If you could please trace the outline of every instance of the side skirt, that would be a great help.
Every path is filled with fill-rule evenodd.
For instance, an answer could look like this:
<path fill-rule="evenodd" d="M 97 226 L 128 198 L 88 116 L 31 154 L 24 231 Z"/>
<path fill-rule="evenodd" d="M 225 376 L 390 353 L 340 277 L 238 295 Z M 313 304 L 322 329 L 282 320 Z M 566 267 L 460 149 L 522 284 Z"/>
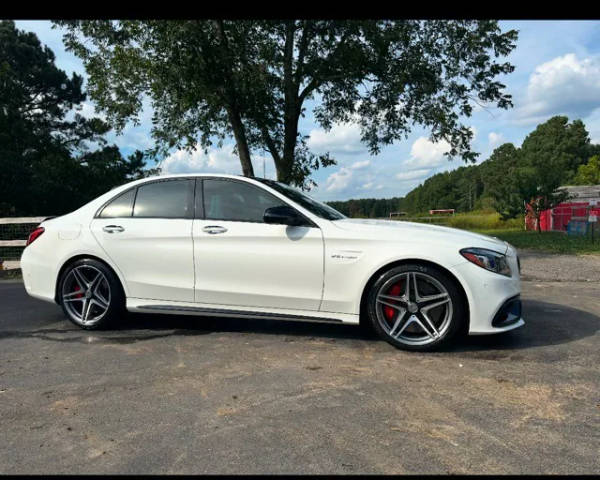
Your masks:
<path fill-rule="evenodd" d="M 149 312 L 167 314 L 175 314 L 220 317 L 258 319 L 277 320 L 302 321 L 324 323 L 336 323 L 359 324 L 359 319 L 358 315 L 354 315 L 325 312 L 314 312 L 314 315 L 310 314 L 280 312 L 232 309 L 212 307 L 156 303 L 143 302 L 143 299 L 135 299 L 127 298 L 127 310 L 134 312 Z"/>

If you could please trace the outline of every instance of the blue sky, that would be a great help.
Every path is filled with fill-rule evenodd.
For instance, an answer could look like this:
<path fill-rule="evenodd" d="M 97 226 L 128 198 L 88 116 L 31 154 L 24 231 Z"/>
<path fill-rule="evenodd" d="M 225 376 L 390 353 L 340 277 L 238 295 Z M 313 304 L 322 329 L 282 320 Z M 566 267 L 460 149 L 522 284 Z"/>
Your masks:
<path fill-rule="evenodd" d="M 480 109 L 463 121 L 474 130 L 473 149 L 480 153 L 479 161 L 485 160 L 496 146 L 509 141 L 519 146 L 527 134 L 539 123 L 559 114 L 584 120 L 593 143 L 600 143 L 600 21 L 502 21 L 503 30 L 514 28 L 520 32 L 517 47 L 507 59 L 516 67 L 513 73 L 502 78 L 513 98 L 514 108 L 507 111 L 499 109 Z M 432 144 L 428 139 L 429 131 L 417 127 L 406 140 L 383 148 L 379 155 L 372 157 L 361 143 L 359 129 L 353 124 L 337 125 L 329 132 L 323 131 L 313 120 L 309 102 L 306 116 L 300 123 L 301 133 L 310 135 L 309 146 L 317 153 L 329 151 L 338 161 L 338 165 L 317 171 L 313 176 L 318 185 L 310 194 L 321 200 L 343 200 L 351 198 L 383 198 L 404 195 L 432 174 L 464 165 L 459 159 L 450 161 L 443 154 L 447 147 L 444 143 Z M 195 152 L 173 152 L 161 162 L 165 173 L 203 172 L 240 173 L 239 160 L 232 153 L 233 139 L 220 148 L 213 148 L 206 153 L 200 149 Z M 69 73 L 76 72 L 86 77 L 81 61 L 63 48 L 61 31 L 45 21 L 16 21 L 18 28 L 36 33 L 42 42 L 55 51 L 57 66 Z M 149 134 L 152 110 L 149 104 L 140 118 L 140 125 L 129 125 L 120 136 L 110 133 L 109 141 L 116 143 L 124 154 L 151 146 L 153 142 Z M 254 155 L 255 174 L 262 176 L 263 160 L 267 179 L 275 177 L 274 165 L 268 156 Z M 93 102 L 88 99 L 83 110 L 84 115 L 95 115 Z"/>

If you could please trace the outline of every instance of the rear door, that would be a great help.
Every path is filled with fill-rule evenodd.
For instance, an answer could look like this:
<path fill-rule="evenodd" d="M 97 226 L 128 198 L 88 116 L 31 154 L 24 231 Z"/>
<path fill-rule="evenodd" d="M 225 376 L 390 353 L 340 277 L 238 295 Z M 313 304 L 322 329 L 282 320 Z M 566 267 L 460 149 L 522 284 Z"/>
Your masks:
<path fill-rule="evenodd" d="M 293 226 L 267 224 L 262 221 L 265 209 L 286 203 L 259 186 L 240 180 L 212 178 L 197 181 L 199 185 L 203 182 L 203 196 L 197 195 L 196 216 L 193 232 L 196 273 L 195 302 L 231 306 L 258 307 L 277 309 L 319 310 L 323 286 L 323 240 L 321 230 L 316 226 Z"/>
<path fill-rule="evenodd" d="M 194 302 L 194 275 L 192 230 L 194 211 L 194 195 L 195 181 L 188 179 L 167 179 L 143 184 L 124 193 L 107 204 L 92 221 L 91 229 L 96 239 L 121 272 L 126 281 L 130 297 L 174 301 Z"/>

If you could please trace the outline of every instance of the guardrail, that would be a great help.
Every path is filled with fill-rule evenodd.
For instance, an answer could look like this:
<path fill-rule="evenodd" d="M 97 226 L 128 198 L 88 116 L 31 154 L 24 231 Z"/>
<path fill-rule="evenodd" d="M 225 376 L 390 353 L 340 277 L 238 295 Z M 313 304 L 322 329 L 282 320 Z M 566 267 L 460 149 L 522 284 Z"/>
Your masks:
<path fill-rule="evenodd" d="M 40 223 L 51 216 L 43 216 L 41 217 L 14 217 L 0 218 L 0 269 L 9 270 L 20 268 L 20 258 L 27 241 L 29 234 Z"/>

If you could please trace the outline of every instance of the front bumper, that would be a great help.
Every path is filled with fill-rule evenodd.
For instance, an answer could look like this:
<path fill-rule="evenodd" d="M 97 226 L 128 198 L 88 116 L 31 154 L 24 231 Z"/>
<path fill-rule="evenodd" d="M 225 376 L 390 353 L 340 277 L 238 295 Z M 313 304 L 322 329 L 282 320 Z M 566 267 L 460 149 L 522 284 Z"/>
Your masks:
<path fill-rule="evenodd" d="M 521 290 L 518 260 L 514 249 L 509 249 L 507 257 L 513 276 L 508 277 L 486 270 L 470 262 L 463 263 L 455 267 L 455 272 L 460 279 L 468 299 L 469 307 L 469 335 L 495 334 L 523 326 L 525 322 L 522 317 L 520 296 Z"/>
<path fill-rule="evenodd" d="M 507 300 L 500 308 L 492 320 L 492 327 L 499 328 L 507 327 L 517 323 L 521 320 L 522 305 L 521 303 L 520 294 Z"/>

